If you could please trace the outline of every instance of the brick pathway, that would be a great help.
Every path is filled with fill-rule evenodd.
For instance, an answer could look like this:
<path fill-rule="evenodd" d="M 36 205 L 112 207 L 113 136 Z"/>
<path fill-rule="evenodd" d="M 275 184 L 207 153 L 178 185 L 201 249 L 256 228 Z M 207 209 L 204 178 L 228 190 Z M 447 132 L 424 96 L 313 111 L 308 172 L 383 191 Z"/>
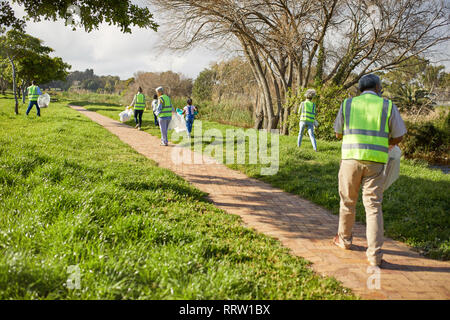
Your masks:
<path fill-rule="evenodd" d="M 248 177 L 242 173 L 230 169 L 209 158 L 210 164 L 197 165 L 177 164 L 172 162 L 171 153 L 174 146 L 162 147 L 158 138 L 120 123 L 97 113 L 88 111 L 80 107 L 71 107 L 104 127 L 140 153 L 158 163 L 160 167 L 169 169 L 185 179 L 201 190 L 208 193 L 211 201 L 218 207 L 230 213 L 241 216 L 246 225 L 258 231 L 278 239 L 286 247 L 290 248 L 294 254 L 305 258 L 313 263 L 312 267 L 317 273 L 334 277 L 365 299 L 450 299 L 450 263 L 428 259 L 413 251 L 405 244 L 386 238 L 383 248 L 384 258 L 387 262 L 380 271 L 380 289 L 369 289 L 367 284 L 369 277 L 374 275 L 368 267 L 366 255 L 365 227 L 361 224 L 355 224 L 354 247 L 350 252 L 333 246 L 330 242 L 337 230 L 338 218 L 321 207 L 299 197 L 272 187 L 265 183 Z M 191 151 L 187 149 L 187 154 L 192 155 Z"/>

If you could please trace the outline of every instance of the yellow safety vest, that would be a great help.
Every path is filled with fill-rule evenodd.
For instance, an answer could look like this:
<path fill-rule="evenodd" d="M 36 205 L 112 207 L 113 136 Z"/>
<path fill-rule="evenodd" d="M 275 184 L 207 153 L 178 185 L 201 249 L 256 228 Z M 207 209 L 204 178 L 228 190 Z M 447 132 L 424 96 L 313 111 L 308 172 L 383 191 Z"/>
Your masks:
<path fill-rule="evenodd" d="M 157 116 L 160 118 L 167 118 L 172 116 L 172 106 L 170 98 L 166 95 L 162 95 L 160 98 L 160 101 L 163 105 L 161 113 Z"/>
<path fill-rule="evenodd" d="M 303 101 L 303 107 L 301 111 L 300 121 L 309 122 L 314 122 L 316 114 L 315 105 L 313 102 L 309 101 L 305 101 L 304 103 Z"/>
<path fill-rule="evenodd" d="M 36 86 L 31 86 L 29 87 L 28 88 L 28 95 L 29 101 L 37 101 L 39 97 L 38 91 L 38 87 Z"/>
<path fill-rule="evenodd" d="M 342 159 L 351 159 L 384 163 L 388 163 L 389 131 L 389 120 L 392 110 L 392 101 L 377 96 L 372 94 L 364 94 L 352 99 L 346 99 L 343 104 L 344 126 L 342 150 Z"/>
<path fill-rule="evenodd" d="M 135 104 L 134 106 L 135 110 L 145 110 L 146 104 L 145 95 L 141 93 L 137 93 L 135 97 Z"/>

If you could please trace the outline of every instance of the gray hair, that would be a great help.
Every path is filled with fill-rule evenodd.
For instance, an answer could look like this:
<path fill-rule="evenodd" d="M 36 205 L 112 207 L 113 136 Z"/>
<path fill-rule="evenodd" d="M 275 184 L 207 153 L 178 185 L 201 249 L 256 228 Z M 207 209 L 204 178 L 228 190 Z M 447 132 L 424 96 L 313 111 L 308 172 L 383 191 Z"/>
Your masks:
<path fill-rule="evenodd" d="M 316 91 L 313 89 L 309 89 L 307 90 L 305 95 L 307 99 L 311 99 L 315 97 L 316 95 Z"/>
<path fill-rule="evenodd" d="M 364 76 L 359 80 L 359 86 L 358 88 L 360 92 L 363 92 L 369 89 L 374 89 L 378 86 L 382 87 L 381 86 L 381 80 L 377 75 L 373 74 L 369 74 Z"/>
<path fill-rule="evenodd" d="M 158 92 L 163 93 L 164 91 L 163 87 L 158 87 L 158 89 L 157 87 L 155 91 Z"/>

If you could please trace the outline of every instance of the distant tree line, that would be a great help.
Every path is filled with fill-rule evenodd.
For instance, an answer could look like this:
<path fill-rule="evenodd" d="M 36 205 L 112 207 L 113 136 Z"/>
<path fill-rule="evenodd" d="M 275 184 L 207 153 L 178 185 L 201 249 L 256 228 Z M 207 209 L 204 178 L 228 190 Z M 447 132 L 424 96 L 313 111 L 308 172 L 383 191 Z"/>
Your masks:
<path fill-rule="evenodd" d="M 155 94 L 155 89 L 160 86 L 164 87 L 166 93 L 173 97 L 190 97 L 192 93 L 193 80 L 180 73 L 176 73 L 171 71 L 161 72 L 141 72 L 136 73 L 133 80 L 130 84 L 128 89 L 124 95 L 126 102 L 131 102 L 132 98 L 137 92 L 139 87 L 142 87 L 144 92 L 150 100 Z"/>
<path fill-rule="evenodd" d="M 60 89 L 64 91 L 73 90 L 84 90 L 101 93 L 116 94 L 121 94 L 128 87 L 129 83 L 133 81 L 133 78 L 125 80 L 121 80 L 119 76 L 99 76 L 95 74 L 93 69 L 87 69 L 84 71 L 75 71 L 68 74 L 65 80 L 57 80 L 41 85 L 45 88 L 53 88 Z"/>

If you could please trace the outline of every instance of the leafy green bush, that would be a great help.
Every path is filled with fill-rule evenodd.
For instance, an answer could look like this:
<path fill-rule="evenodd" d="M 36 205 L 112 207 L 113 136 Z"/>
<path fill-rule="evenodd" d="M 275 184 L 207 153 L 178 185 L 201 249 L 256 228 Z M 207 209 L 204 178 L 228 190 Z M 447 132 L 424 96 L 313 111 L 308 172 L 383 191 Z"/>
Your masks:
<path fill-rule="evenodd" d="M 317 114 L 316 118 L 319 123 L 319 127 L 315 130 L 316 137 L 329 141 L 334 139 L 335 137 L 333 126 L 341 104 L 344 99 L 348 97 L 348 92 L 340 87 L 336 86 L 328 86 L 316 88 L 317 95 L 313 100 L 317 107 Z M 289 132 L 292 135 L 296 135 L 298 131 L 300 115 L 295 111 L 294 113 L 290 115 L 288 120 Z M 305 100 L 305 94 L 307 89 L 300 89 L 296 95 L 288 94 L 287 104 L 299 106 L 301 102 Z"/>
<path fill-rule="evenodd" d="M 450 148 L 450 112 L 446 116 L 443 113 L 440 119 L 436 121 L 418 122 L 406 122 L 408 133 L 405 137 L 401 145 L 403 151 L 406 158 L 410 158 L 423 159 L 433 163 L 448 164 L 448 159 Z"/>

